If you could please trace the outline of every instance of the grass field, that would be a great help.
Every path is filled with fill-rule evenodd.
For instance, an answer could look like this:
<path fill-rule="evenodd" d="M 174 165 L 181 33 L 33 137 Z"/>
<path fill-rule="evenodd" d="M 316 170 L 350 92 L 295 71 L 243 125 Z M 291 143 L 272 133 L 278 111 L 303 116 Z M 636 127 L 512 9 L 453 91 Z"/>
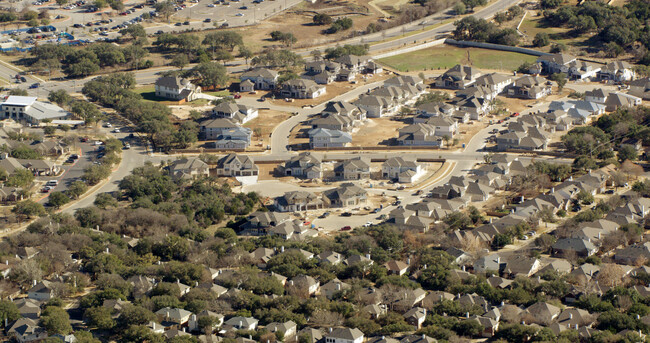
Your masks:
<path fill-rule="evenodd" d="M 457 64 L 470 64 L 475 67 L 482 69 L 507 70 L 510 71 L 514 70 L 525 62 L 534 62 L 537 57 L 535 56 L 510 52 L 472 48 L 459 48 L 451 46 L 442 46 L 440 47 L 429 48 L 385 58 L 379 60 L 380 62 L 400 71 L 416 71 L 436 69 L 447 69 L 452 67 Z M 468 50 L 471 63 L 468 63 Z"/>
<path fill-rule="evenodd" d="M 586 35 L 575 37 L 568 34 L 571 29 L 565 28 L 551 27 L 547 27 L 542 24 L 539 17 L 536 18 L 528 18 L 523 21 L 520 27 L 520 31 L 527 35 L 531 41 L 538 32 L 545 32 L 549 34 L 551 43 L 562 43 L 568 45 L 581 45 L 590 37 Z M 547 51 L 551 48 L 548 46 L 539 50 Z"/>

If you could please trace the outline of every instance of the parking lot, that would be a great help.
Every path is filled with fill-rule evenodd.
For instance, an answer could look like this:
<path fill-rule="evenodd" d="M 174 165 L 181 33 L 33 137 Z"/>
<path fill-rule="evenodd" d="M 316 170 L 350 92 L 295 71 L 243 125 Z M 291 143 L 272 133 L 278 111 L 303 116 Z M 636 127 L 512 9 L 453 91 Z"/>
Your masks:
<path fill-rule="evenodd" d="M 154 5 L 148 5 L 143 1 L 126 1 L 124 10 L 119 12 L 106 7 L 98 11 L 90 1 L 81 0 L 72 2 L 65 6 L 58 6 L 54 0 L 36 0 L 25 0 L 18 2 L 0 1 L 0 8 L 12 8 L 18 11 L 27 8 L 37 11 L 48 10 L 53 21 L 49 24 L 57 30 L 46 35 L 53 41 L 61 41 L 60 36 L 63 31 L 74 36 L 74 40 L 90 41 L 113 39 L 119 36 L 119 30 L 136 23 L 141 23 L 148 34 L 153 35 L 165 32 L 175 33 L 191 30 L 202 30 L 217 27 L 234 27 L 254 24 L 299 3 L 302 0 L 199 0 L 187 1 L 177 6 L 174 14 L 170 17 L 168 22 L 157 16 Z M 33 44 L 34 41 L 44 39 L 42 32 L 22 30 L 15 33 L 13 38 L 27 44 Z M 153 19 L 144 19 L 149 15 Z"/>

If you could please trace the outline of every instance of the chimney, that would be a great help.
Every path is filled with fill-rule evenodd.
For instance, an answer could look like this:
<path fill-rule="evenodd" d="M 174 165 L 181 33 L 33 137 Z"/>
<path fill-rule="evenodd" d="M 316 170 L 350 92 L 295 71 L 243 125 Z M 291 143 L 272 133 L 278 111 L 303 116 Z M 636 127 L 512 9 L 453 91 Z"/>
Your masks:
<path fill-rule="evenodd" d="M 554 192 L 554 187 L 551 187 L 550 192 L 550 194 L 553 194 Z"/>
<path fill-rule="evenodd" d="M 407 258 L 406 263 L 408 265 L 410 265 L 411 261 L 411 259 L 409 258 Z"/>
<path fill-rule="evenodd" d="M 570 176 L 569 176 L 568 180 L 571 181 L 573 181 L 572 175 Z"/>
<path fill-rule="evenodd" d="M 332 333 L 333 329 L 330 327 L 329 326 L 328 330 L 330 334 Z"/>
<path fill-rule="evenodd" d="M 493 218 L 490 218 L 489 221 L 490 225 L 492 222 Z"/>
<path fill-rule="evenodd" d="M 191 320 L 194 321 L 198 320 L 197 319 L 196 315 L 194 314 L 191 315 Z"/>
<path fill-rule="evenodd" d="M 464 264 L 461 269 L 463 270 L 461 271 L 466 271 L 466 268 Z"/>
<path fill-rule="evenodd" d="M 371 255 L 370 254 L 366 254 L 365 256 L 367 259 L 371 259 Z"/>
<path fill-rule="evenodd" d="M 496 261 L 496 263 L 500 263 L 500 256 L 497 256 Z"/>
<path fill-rule="evenodd" d="M 283 253 L 285 251 L 285 247 L 283 246 L 282 245 L 280 251 Z"/>
<path fill-rule="evenodd" d="M 336 283 L 335 288 L 338 292 L 339 291 L 341 290 L 341 285 L 340 283 Z"/>
<path fill-rule="evenodd" d="M 500 305 L 502 308 L 505 304 L 504 300 L 503 302 L 502 300 Z"/>
<path fill-rule="evenodd" d="M 424 340 L 426 339 L 426 335 L 424 334 L 423 333 L 421 337 L 423 341 Z"/>
<path fill-rule="evenodd" d="M 569 313 L 569 319 L 572 319 L 573 317 L 572 313 Z"/>
<path fill-rule="evenodd" d="M 195 281 L 195 287 L 198 287 L 199 284 L 198 281 Z"/>
<path fill-rule="evenodd" d="M 36 286 L 37 282 L 35 279 L 32 281 L 33 286 Z"/>
<path fill-rule="evenodd" d="M 601 234 L 602 233 L 598 232 L 597 237 L 598 240 L 602 239 L 601 238 Z"/>
<path fill-rule="evenodd" d="M 426 270 L 427 268 L 427 264 L 424 264 L 423 269 Z"/>
<path fill-rule="evenodd" d="M 8 265 L 8 260 L 5 260 L 5 265 Z"/>
<path fill-rule="evenodd" d="M 381 338 L 381 340 L 385 340 L 385 336 L 382 335 Z"/>
<path fill-rule="evenodd" d="M 469 316 L 469 312 L 466 312 L 465 317 L 468 318 L 469 318 L 470 314 Z"/>
<path fill-rule="evenodd" d="M 110 254 L 109 249 L 109 248 L 107 247 L 105 252 L 108 254 L 109 252 Z"/>

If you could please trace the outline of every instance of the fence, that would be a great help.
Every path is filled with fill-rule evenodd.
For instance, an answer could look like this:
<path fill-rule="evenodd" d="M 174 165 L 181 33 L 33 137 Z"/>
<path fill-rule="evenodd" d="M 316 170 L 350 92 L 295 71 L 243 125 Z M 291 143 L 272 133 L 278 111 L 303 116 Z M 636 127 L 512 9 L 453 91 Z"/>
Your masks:
<path fill-rule="evenodd" d="M 537 56 L 550 55 L 552 54 L 535 50 L 517 47 L 488 43 L 477 42 L 467 41 L 459 41 L 452 39 L 445 39 L 444 42 L 445 44 L 454 45 L 461 47 L 472 47 L 496 50 L 506 51 L 525 54 Z"/>

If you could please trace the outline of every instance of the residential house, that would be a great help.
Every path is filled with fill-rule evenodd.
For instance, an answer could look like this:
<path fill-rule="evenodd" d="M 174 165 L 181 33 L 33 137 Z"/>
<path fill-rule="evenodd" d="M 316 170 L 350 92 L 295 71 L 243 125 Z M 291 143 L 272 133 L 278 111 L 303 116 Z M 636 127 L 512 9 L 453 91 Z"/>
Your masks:
<path fill-rule="evenodd" d="M 485 316 L 473 316 L 468 320 L 473 320 L 478 322 L 483 328 L 483 331 L 481 332 L 481 336 L 486 337 L 491 337 L 495 335 L 498 329 L 499 325 L 499 320 Z"/>
<path fill-rule="evenodd" d="M 170 163 L 169 167 L 169 172 L 172 177 L 177 179 L 182 178 L 192 178 L 204 176 L 209 176 L 209 165 L 197 157 L 185 157 L 176 160 Z"/>
<path fill-rule="evenodd" d="M 388 274 L 392 274 L 400 276 L 406 274 L 409 268 L 408 264 L 402 261 L 395 260 L 391 260 L 384 265 L 388 271 Z"/>
<path fill-rule="evenodd" d="M 470 98 L 457 98 L 457 100 L 452 101 L 452 104 L 456 106 L 460 112 L 468 113 L 471 120 L 478 120 L 485 114 L 489 112 L 491 108 L 490 101 L 486 99 L 472 97 Z"/>
<path fill-rule="evenodd" d="M 353 328 L 335 328 L 325 335 L 325 343 L 362 343 L 364 339 L 364 334 L 359 329 Z"/>
<path fill-rule="evenodd" d="M 323 128 L 323 129 L 344 131 L 348 131 L 352 129 L 353 119 L 347 116 L 336 114 L 327 114 L 312 120 L 311 123 L 313 129 Z"/>
<path fill-rule="evenodd" d="M 309 99 L 316 98 L 326 93 L 326 89 L 324 86 L 316 84 L 314 81 L 305 79 L 293 79 L 285 82 L 282 86 L 281 95 L 285 97 L 301 99 Z"/>
<path fill-rule="evenodd" d="M 166 307 L 157 311 L 155 314 L 159 316 L 159 320 L 162 322 L 174 323 L 175 324 L 182 325 L 186 324 L 189 320 L 192 312 L 179 308 L 174 308 Z"/>
<path fill-rule="evenodd" d="M 301 177 L 310 179 L 317 178 L 322 178 L 322 164 L 321 160 L 309 152 L 303 152 L 298 155 L 293 157 L 282 166 L 279 167 L 280 174 L 287 176 Z"/>
<path fill-rule="evenodd" d="M 223 150 L 243 150 L 247 148 L 250 144 L 252 135 L 252 131 L 250 128 L 242 127 L 238 127 L 230 129 L 223 130 L 216 140 L 208 143 L 207 145 L 213 148 Z"/>
<path fill-rule="evenodd" d="M 244 72 L 241 76 L 239 81 L 243 82 L 248 81 L 254 84 L 254 89 L 261 90 L 274 90 L 277 84 L 278 73 L 277 71 L 265 68 L 259 68 Z M 248 84 L 244 87 L 248 87 Z M 246 90 L 240 89 L 242 91 Z"/>
<path fill-rule="evenodd" d="M 642 244 L 640 243 L 626 247 L 622 249 L 616 250 L 614 253 L 614 260 L 618 263 L 632 265 L 650 260 L 650 241 Z"/>
<path fill-rule="evenodd" d="M 605 104 L 607 100 L 607 99 L 611 92 L 605 90 L 601 88 L 594 88 L 594 89 L 586 91 L 585 90 L 584 97 L 585 101 L 596 102 L 594 103 Z"/>
<path fill-rule="evenodd" d="M 333 265 L 337 265 L 343 261 L 343 255 L 337 252 L 333 251 L 325 251 L 318 255 L 317 257 L 320 263 L 328 263 Z"/>
<path fill-rule="evenodd" d="M 39 142 L 30 146 L 32 148 L 41 154 L 45 156 L 60 156 L 71 152 L 70 146 L 60 141 L 50 140 Z"/>
<path fill-rule="evenodd" d="M 560 308 L 545 302 L 537 302 L 526 309 L 525 314 L 523 315 L 525 323 L 533 323 L 541 325 L 549 325 L 559 316 L 561 312 Z"/>
<path fill-rule="evenodd" d="M 247 317 L 237 316 L 231 318 L 224 322 L 224 324 L 229 326 L 238 330 L 255 330 L 258 324 L 258 320 L 252 317 Z"/>
<path fill-rule="evenodd" d="M 297 324 L 290 320 L 289 321 L 282 323 L 273 322 L 266 325 L 265 329 L 272 333 L 280 332 L 285 339 L 288 339 L 296 335 L 297 329 Z"/>
<path fill-rule="evenodd" d="M 631 64 L 627 62 L 623 61 L 612 61 L 605 66 L 597 73 L 598 79 L 608 81 L 622 82 L 635 80 L 636 74 Z"/>
<path fill-rule="evenodd" d="M 219 160 L 217 164 L 217 175 L 220 176 L 232 177 L 243 176 L 257 176 L 259 173 L 259 168 L 250 157 L 246 155 L 229 154 Z"/>
<path fill-rule="evenodd" d="M 552 90 L 552 88 L 548 81 L 542 77 L 526 75 L 516 80 L 512 86 L 508 90 L 507 94 L 509 96 L 528 99 L 539 99 L 550 94 Z"/>
<path fill-rule="evenodd" d="M 211 110 L 214 117 L 221 118 L 228 118 L 232 119 L 238 123 L 243 124 L 249 121 L 258 117 L 258 110 L 254 108 L 243 105 L 230 102 L 221 102 Z"/>
<path fill-rule="evenodd" d="M 28 298 L 31 299 L 41 301 L 47 301 L 54 297 L 54 290 L 50 281 L 44 280 L 42 281 L 33 285 L 33 287 L 29 289 L 28 294 Z"/>
<path fill-rule="evenodd" d="M 378 118 L 394 114 L 397 110 L 396 104 L 389 98 L 372 95 L 361 95 L 359 99 L 353 102 L 353 104 L 366 113 L 366 116 L 372 118 Z"/>
<path fill-rule="evenodd" d="M 235 129 L 241 126 L 232 119 L 228 118 L 218 118 L 216 119 L 211 119 L 201 122 L 200 127 L 200 132 L 203 138 L 207 140 L 212 140 L 216 139 L 221 136 L 223 132 L 230 130 Z"/>
<path fill-rule="evenodd" d="M 442 147 L 444 143 L 443 136 L 436 136 L 436 126 L 429 124 L 419 123 L 417 124 L 412 124 L 399 130 L 397 141 L 398 145 L 423 146 L 429 146 Z M 448 125 L 447 121 L 439 117 L 432 118 L 433 119 L 441 119 L 437 122 L 441 125 Z M 449 129 L 449 126 L 440 126 L 447 129 Z"/>
<path fill-rule="evenodd" d="M 323 117 L 331 114 L 335 114 L 343 116 L 348 117 L 354 120 L 365 120 L 365 113 L 361 111 L 358 107 L 346 101 L 338 101 L 334 102 L 332 101 L 327 103 L 327 104 L 321 113 Z"/>
<path fill-rule="evenodd" d="M 255 84 L 250 80 L 243 80 L 245 81 L 241 81 L 239 85 L 239 91 L 241 92 L 245 92 L 250 93 L 255 91 Z"/>
<path fill-rule="evenodd" d="M 414 307 L 404 314 L 405 321 L 409 324 L 414 326 L 416 330 L 420 329 L 426 318 L 427 310 L 421 307 Z"/>
<path fill-rule="evenodd" d="M 203 317 L 211 317 L 215 319 L 215 321 L 211 327 L 206 331 L 211 332 L 217 327 L 220 327 L 223 323 L 224 319 L 223 315 L 207 310 L 204 310 L 196 314 L 192 314 L 188 322 L 188 327 L 190 331 L 198 332 L 202 329 L 199 325 L 199 319 Z"/>
<path fill-rule="evenodd" d="M 568 74 L 569 79 L 575 81 L 583 81 L 587 80 L 596 79 L 598 72 L 600 72 L 602 65 L 590 62 L 576 60 L 568 64 L 569 69 Z"/>
<path fill-rule="evenodd" d="M 308 295 L 315 295 L 319 291 L 320 287 L 320 282 L 310 276 L 304 275 L 298 275 L 289 281 L 287 285 L 296 289 Z"/>
<path fill-rule="evenodd" d="M 155 83 L 155 95 L 158 97 L 178 101 L 183 100 L 188 102 L 197 99 L 201 92 L 201 87 L 193 84 L 189 80 L 182 78 L 170 76 L 164 76 L 157 79 Z"/>
<path fill-rule="evenodd" d="M 480 76 L 476 79 L 475 85 L 488 88 L 492 93 L 496 95 L 501 93 L 509 86 L 513 83 L 513 79 L 511 75 L 508 75 L 493 73 Z"/>
<path fill-rule="evenodd" d="M 327 283 L 320 287 L 320 291 L 322 295 L 331 300 L 336 293 L 350 289 L 351 287 L 350 285 L 336 278 Z"/>
<path fill-rule="evenodd" d="M 45 120 L 52 120 L 63 119 L 71 115 L 69 112 L 56 105 L 50 103 L 38 101 L 36 97 L 10 95 L 4 102 L 0 103 L 0 119 L 12 119 L 15 121 L 22 121 L 34 124 L 38 124 Z"/>
<path fill-rule="evenodd" d="M 397 179 L 401 173 L 410 170 L 414 171 L 418 174 L 422 172 L 422 166 L 415 161 L 414 159 L 410 159 L 402 157 L 393 157 L 386 160 L 382 165 L 382 177 L 390 179 Z"/>
<path fill-rule="evenodd" d="M 336 188 L 324 191 L 323 195 L 328 201 L 331 207 L 338 207 L 357 206 L 366 203 L 368 195 L 366 190 L 352 183 L 342 183 Z"/>
<path fill-rule="evenodd" d="M 370 179 L 370 160 L 367 158 L 361 156 L 349 159 L 339 162 L 334 165 L 334 173 L 335 177 L 340 179 L 347 180 L 353 180 Z"/>
<path fill-rule="evenodd" d="M 324 202 L 314 194 L 306 191 L 292 191 L 284 194 L 284 195 L 275 199 L 275 208 L 281 212 L 294 212 L 321 209 L 325 206 Z"/>
<path fill-rule="evenodd" d="M 351 55 L 347 54 L 349 55 L 344 55 L 339 57 L 334 60 L 334 62 L 338 63 L 345 69 L 352 70 L 356 72 L 362 72 L 366 67 L 372 60 L 369 56 L 361 56 Z"/>
<path fill-rule="evenodd" d="M 333 130 L 322 128 L 308 130 L 308 134 L 310 142 L 310 148 L 329 148 L 344 147 L 352 142 L 352 137 L 350 133 L 338 130 Z"/>
<path fill-rule="evenodd" d="M 469 86 L 475 83 L 476 79 L 481 75 L 480 71 L 470 66 L 456 65 L 437 78 L 435 81 L 435 86 L 439 88 L 464 89 Z"/>
<path fill-rule="evenodd" d="M 641 105 L 642 99 L 633 95 L 622 93 L 613 93 L 608 96 L 605 103 L 607 111 L 614 111 L 620 108 L 629 108 Z"/>
<path fill-rule="evenodd" d="M 559 54 L 544 55 L 540 56 L 536 61 L 541 64 L 543 72 L 550 74 L 559 73 L 564 73 L 569 75 L 570 63 L 577 61 L 576 57 L 567 54 L 557 53 Z"/>
<path fill-rule="evenodd" d="M 423 121 L 431 117 L 444 116 L 453 116 L 457 110 L 457 108 L 451 104 L 446 103 L 442 102 L 429 102 L 418 105 L 416 108 L 416 112 L 419 117 L 423 118 Z"/>
<path fill-rule="evenodd" d="M 137 299 L 141 298 L 148 294 L 153 288 L 153 280 L 141 275 L 134 275 L 127 279 L 126 281 L 133 285 L 133 289 L 132 293 L 134 298 Z"/>
<path fill-rule="evenodd" d="M 47 330 L 44 328 L 39 326 L 37 321 L 32 319 L 26 318 L 20 318 L 9 325 L 5 328 L 7 336 L 15 338 L 17 342 L 21 343 L 32 342 L 36 342 L 45 340 L 48 336 Z"/>

